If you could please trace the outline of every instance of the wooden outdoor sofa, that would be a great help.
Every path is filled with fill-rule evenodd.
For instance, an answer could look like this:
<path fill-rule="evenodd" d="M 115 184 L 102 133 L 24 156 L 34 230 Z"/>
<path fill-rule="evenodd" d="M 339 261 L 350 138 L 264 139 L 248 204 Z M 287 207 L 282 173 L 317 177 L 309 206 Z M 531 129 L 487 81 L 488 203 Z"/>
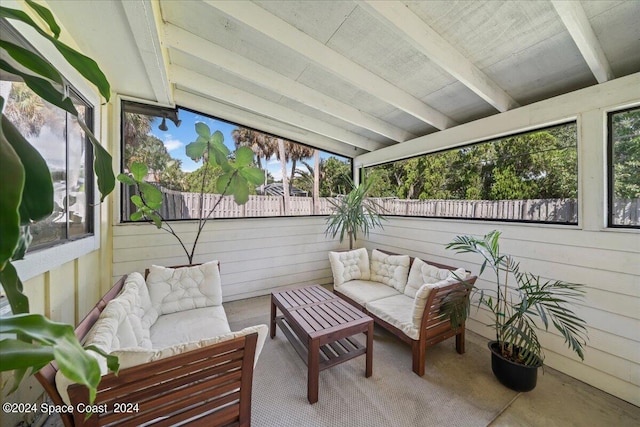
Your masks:
<path fill-rule="evenodd" d="M 60 413 L 64 426 L 131 425 L 174 425 L 188 420 L 191 425 L 222 426 L 249 426 L 251 419 L 251 397 L 254 364 L 261 349 L 268 330 L 266 325 L 257 325 L 238 332 L 231 332 L 215 337 L 176 345 L 167 348 L 147 350 L 140 348 L 111 352 L 119 356 L 121 368 L 118 374 L 108 373 L 102 376 L 94 404 L 98 410 L 87 420 L 84 412 L 76 409 L 89 403 L 88 388 L 78 384 L 64 385 L 69 398 L 60 393 L 60 374 L 55 363 L 50 363 L 35 374 L 55 405 L 72 405 L 73 413 Z M 100 300 L 75 329 L 76 334 L 81 342 L 95 333 L 92 329 L 105 310 L 109 311 L 110 303 L 118 305 L 116 299 L 130 292 L 130 279 L 132 275 L 139 276 L 136 281 L 144 280 L 138 272 L 120 279 Z M 206 319 L 200 321 L 200 316 L 213 306 L 193 309 L 192 322 L 206 323 Z M 134 357 L 152 359 L 143 363 L 126 362 L 125 357 L 128 353 Z M 176 327 L 173 316 L 183 313 L 165 315 Z M 216 321 L 226 321 L 226 316 L 218 314 Z M 187 329 L 193 330 L 192 325 L 186 325 Z M 219 309 L 224 313 L 220 303 Z"/>
<path fill-rule="evenodd" d="M 476 281 L 477 277 L 462 269 L 434 262 L 427 262 L 407 256 L 379 250 L 373 250 L 370 264 L 367 250 L 363 248 L 354 251 L 342 252 L 329 252 L 334 281 L 334 293 L 372 317 L 375 323 L 389 331 L 403 341 L 411 345 L 412 351 L 412 371 L 420 376 L 424 376 L 426 348 L 454 336 L 456 337 L 456 349 L 459 354 L 465 353 L 465 322 L 456 327 L 451 324 L 449 315 L 443 312 L 443 303 L 454 298 L 463 301 L 468 298 L 470 288 Z M 463 278 L 464 283 L 457 278 Z"/>

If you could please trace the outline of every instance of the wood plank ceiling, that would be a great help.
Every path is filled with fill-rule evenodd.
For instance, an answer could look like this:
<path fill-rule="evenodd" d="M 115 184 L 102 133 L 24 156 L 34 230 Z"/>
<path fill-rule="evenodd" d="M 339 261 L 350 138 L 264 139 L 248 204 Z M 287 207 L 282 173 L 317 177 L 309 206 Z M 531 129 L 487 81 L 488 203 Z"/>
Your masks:
<path fill-rule="evenodd" d="M 396 1 L 234 1 L 118 0 L 97 2 L 57 0 L 50 5 L 85 52 L 97 58 L 118 93 L 160 104 L 184 106 L 348 156 L 364 153 L 625 75 L 640 72 L 640 1 Z"/>

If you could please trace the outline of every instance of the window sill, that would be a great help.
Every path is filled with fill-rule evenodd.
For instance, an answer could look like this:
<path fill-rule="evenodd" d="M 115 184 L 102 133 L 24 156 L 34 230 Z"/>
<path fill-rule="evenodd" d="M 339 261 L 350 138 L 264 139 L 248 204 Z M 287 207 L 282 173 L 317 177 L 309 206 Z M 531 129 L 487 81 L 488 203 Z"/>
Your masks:
<path fill-rule="evenodd" d="M 95 235 L 74 241 L 67 242 L 31 253 L 27 253 L 24 259 L 13 262 L 16 269 L 21 280 L 25 281 L 30 279 L 78 258 L 89 253 L 99 249 L 99 238 Z"/>

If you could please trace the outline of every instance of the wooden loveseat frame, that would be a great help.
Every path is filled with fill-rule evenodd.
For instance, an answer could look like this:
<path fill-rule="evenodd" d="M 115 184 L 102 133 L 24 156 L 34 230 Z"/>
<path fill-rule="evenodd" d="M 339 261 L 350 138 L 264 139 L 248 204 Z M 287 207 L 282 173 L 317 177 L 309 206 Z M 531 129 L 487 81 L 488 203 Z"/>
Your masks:
<path fill-rule="evenodd" d="M 190 424 L 212 426 L 249 426 L 251 419 L 251 400 L 254 359 L 258 337 L 257 332 L 244 336 L 148 363 L 120 370 L 117 375 L 110 373 L 102 377 L 94 403 L 96 410 L 90 418 L 85 419 L 86 411 L 78 410 L 89 403 L 89 393 L 86 386 L 75 384 L 67 388 L 73 409 L 72 413 L 60 413 L 64 426 L 95 426 L 111 424 L 122 426 L 137 426 L 145 423 L 161 426 L 166 426 L 189 420 Z M 82 341 L 109 302 L 118 295 L 126 280 L 124 275 L 103 297 L 75 329 L 77 337 Z M 57 390 L 55 382 L 57 367 L 53 361 L 35 374 L 55 405 L 66 405 Z"/>
<path fill-rule="evenodd" d="M 476 282 L 478 276 L 473 276 L 468 272 L 468 276 L 464 281 L 466 285 L 460 281 L 453 282 L 451 285 L 435 288 L 429 294 L 421 321 L 419 339 L 415 340 L 409 337 L 401 330 L 373 314 L 347 296 L 334 289 L 334 293 L 373 318 L 375 323 L 389 331 L 407 344 L 411 345 L 412 351 L 412 371 L 422 377 L 425 372 L 425 362 L 426 348 L 452 337 L 456 336 L 456 351 L 460 354 L 465 353 L 465 325 L 463 321 L 457 328 L 452 325 L 447 314 L 442 311 L 443 304 L 453 296 L 457 298 L 469 298 L 470 287 Z M 426 261 L 431 265 L 441 269 L 455 270 L 457 267 Z M 395 253 L 382 250 L 380 251 L 390 255 L 399 255 Z M 415 259 L 410 256 L 410 267 Z"/>

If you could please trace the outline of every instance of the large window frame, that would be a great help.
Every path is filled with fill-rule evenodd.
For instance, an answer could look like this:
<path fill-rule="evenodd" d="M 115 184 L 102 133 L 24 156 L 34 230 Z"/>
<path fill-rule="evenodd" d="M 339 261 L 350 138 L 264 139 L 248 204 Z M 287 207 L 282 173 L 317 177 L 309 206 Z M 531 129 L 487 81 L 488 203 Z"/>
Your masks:
<path fill-rule="evenodd" d="M 615 136 L 614 123 L 614 116 L 620 114 L 636 111 L 640 112 L 640 105 L 635 105 L 630 107 L 608 112 L 607 115 L 607 206 L 606 210 L 607 214 L 607 227 L 614 229 L 640 229 L 640 219 L 636 219 L 637 224 L 623 224 L 616 222 L 616 201 L 615 186 L 616 182 L 615 171 L 615 146 L 618 141 L 614 140 Z M 637 206 L 638 201 L 636 201 L 636 212 Z"/>
<path fill-rule="evenodd" d="M 383 213 L 388 216 L 416 218 L 429 218 L 453 220 L 499 222 L 526 224 L 538 224 L 568 226 L 575 227 L 580 225 L 580 185 L 579 168 L 580 162 L 578 121 L 573 119 L 519 131 L 511 132 L 474 141 L 470 143 L 399 159 L 389 162 L 367 165 L 365 169 L 365 176 L 371 173 L 371 168 L 439 155 L 467 148 L 480 146 L 484 144 L 498 143 L 504 140 L 569 125 L 575 127 L 575 190 L 575 198 L 570 209 L 572 220 L 555 221 L 531 219 L 517 219 L 470 216 L 463 214 L 478 206 L 465 206 L 473 202 L 498 201 L 488 199 L 440 198 L 428 199 L 440 202 L 437 207 L 421 208 L 416 210 L 431 210 L 436 214 L 408 214 L 398 213 L 398 208 L 388 201 L 382 199 L 380 205 L 387 210 Z M 464 213 L 460 215 L 449 215 L 437 214 L 443 210 L 439 207 L 448 205 L 461 205 L 454 208 Z M 497 212 L 508 207 L 500 205 L 492 208 Z M 408 199 L 408 201 L 416 202 L 420 199 Z M 509 201 L 521 201 L 518 199 L 506 200 Z"/>
<path fill-rule="evenodd" d="M 100 203 L 95 190 L 95 175 L 93 171 L 93 155 L 92 146 L 85 135 L 86 142 L 84 151 L 87 176 L 85 184 L 87 189 L 86 196 L 86 222 L 90 232 L 30 248 L 23 259 L 13 262 L 18 274 L 23 281 L 28 280 L 95 251 L 100 248 Z M 29 28 L 15 28 L 3 18 L 0 22 L 0 27 L 4 36 L 37 54 L 44 58 L 60 71 L 62 75 L 65 89 L 87 108 L 85 118 L 85 124 L 98 136 L 94 129 L 99 128 L 100 121 L 96 117 L 99 113 L 100 97 L 95 88 L 89 85 L 85 79 L 60 58 L 56 50 L 48 41 L 32 36 Z M 69 158 L 65 148 L 65 157 Z"/>
<path fill-rule="evenodd" d="M 120 152 L 120 170 L 126 173 L 126 165 L 125 130 L 126 122 L 125 113 L 132 112 L 158 118 L 166 117 L 165 123 L 169 125 L 169 133 L 173 129 L 171 122 L 175 123 L 184 119 L 184 114 L 178 118 L 180 111 L 201 116 L 224 124 L 229 126 L 233 126 L 260 133 L 272 138 L 279 138 L 310 149 L 319 151 L 329 157 L 335 157 L 347 165 L 349 179 L 353 182 L 354 176 L 353 165 L 354 159 L 350 157 L 336 153 L 301 142 L 243 124 L 215 116 L 214 115 L 183 106 L 177 106 L 170 108 L 153 104 L 148 104 L 144 101 L 122 97 L 119 102 L 120 108 L 120 142 L 119 146 Z M 208 218 L 214 220 L 223 219 L 240 220 L 250 218 L 284 218 L 314 216 L 326 216 L 330 212 L 316 213 L 293 213 L 287 215 L 260 215 L 254 214 L 242 216 L 223 216 L 213 215 Z M 120 207 L 116 214 L 121 224 L 141 222 L 129 220 L 127 214 L 133 208 L 127 194 L 126 188 L 121 183 L 120 188 Z M 168 221 L 190 221 L 197 220 L 196 216 L 188 218 L 164 218 Z M 197 135 L 192 128 L 188 128 L 193 135 L 194 140 Z M 152 123 L 152 127 L 157 127 L 157 123 Z M 298 200 L 294 195 L 289 198 Z M 302 166 L 299 162 L 296 169 Z M 291 211 L 296 212 L 295 207 Z M 186 125 L 182 122 L 181 127 Z M 217 129 L 211 128 L 212 132 Z M 193 141 L 182 141 L 188 143 Z M 292 172 L 288 168 L 288 173 Z M 227 142 L 227 136 L 224 141 Z"/>

